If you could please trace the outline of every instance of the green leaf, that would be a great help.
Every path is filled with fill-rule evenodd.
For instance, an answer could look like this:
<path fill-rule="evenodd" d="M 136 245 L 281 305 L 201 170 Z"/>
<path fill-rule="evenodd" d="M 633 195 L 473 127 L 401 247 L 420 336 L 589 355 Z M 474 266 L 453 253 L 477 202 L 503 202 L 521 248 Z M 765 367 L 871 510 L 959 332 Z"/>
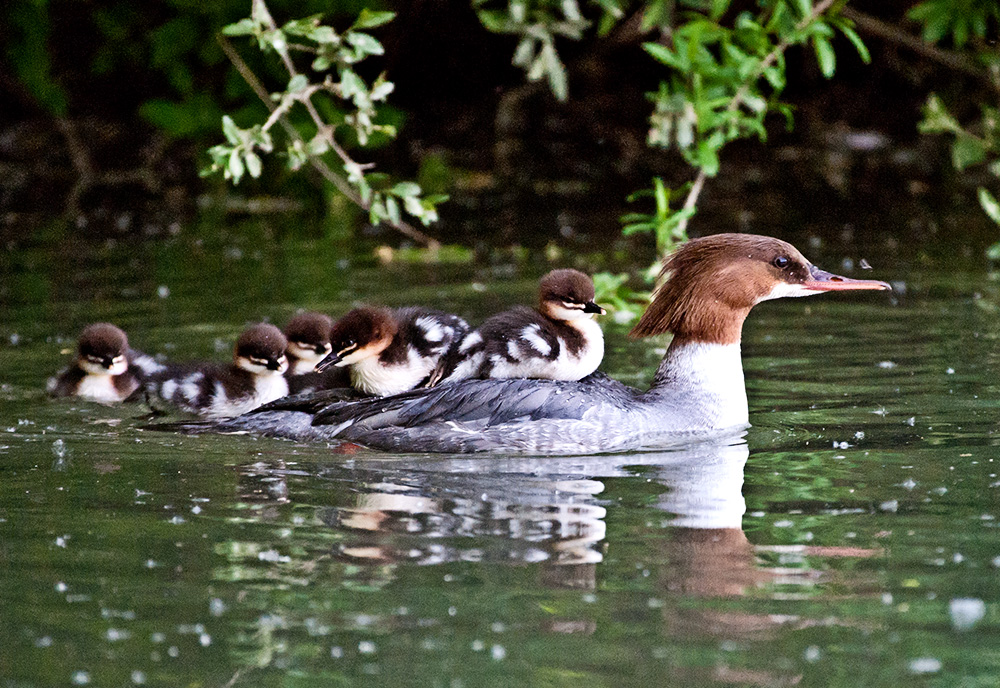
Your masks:
<path fill-rule="evenodd" d="M 242 141 L 241 131 L 229 115 L 224 115 L 222 118 L 222 126 L 224 135 L 229 143 L 233 145 L 240 145 Z"/>
<path fill-rule="evenodd" d="M 813 39 L 814 47 L 821 71 L 825 78 L 829 79 L 834 75 L 836 62 L 836 58 L 834 50 L 828 38 L 816 34 Z"/>
<path fill-rule="evenodd" d="M 351 28 L 360 29 L 369 29 L 381 26 L 393 20 L 396 15 L 396 12 L 386 11 L 375 11 L 365 8 L 361 10 L 358 18 Z"/>
<path fill-rule="evenodd" d="M 341 80 L 339 84 L 341 92 L 343 98 L 348 99 L 352 98 L 356 95 L 366 93 L 367 89 L 365 83 L 356 73 L 349 69 L 344 69 L 341 75 Z"/>
<path fill-rule="evenodd" d="M 798 13 L 800 18 L 804 19 L 810 16 L 812 11 L 812 5 L 811 0 L 794 0 L 794 4 Z"/>
<path fill-rule="evenodd" d="M 245 162 L 246 168 L 251 177 L 256 178 L 260 177 L 262 170 L 262 162 L 259 156 L 255 153 L 249 150 L 245 155 Z"/>
<path fill-rule="evenodd" d="M 308 33 L 308 37 L 319 44 L 340 45 L 340 37 L 330 26 L 318 26 Z"/>
<path fill-rule="evenodd" d="M 686 61 L 676 54 L 669 48 L 658 43 L 647 42 L 642 44 L 643 49 L 655 59 L 660 62 L 683 72 L 688 72 L 689 66 Z"/>
<path fill-rule="evenodd" d="M 986 213 L 996 224 L 1000 225 L 1000 204 L 997 200 L 987 189 L 980 187 L 978 190 L 978 197 L 980 204 Z"/>
<path fill-rule="evenodd" d="M 871 58 L 869 50 L 855 30 L 851 27 L 846 25 L 841 25 L 839 28 L 843 34 L 854 46 L 863 62 L 866 64 L 871 64 Z"/>
<path fill-rule="evenodd" d="M 319 24 L 322 18 L 321 14 L 316 14 L 307 17 L 289 21 L 282 26 L 282 30 L 290 35 L 303 36 L 309 36 L 316 28 Z"/>
<path fill-rule="evenodd" d="M 390 189 L 390 193 L 403 198 L 419 196 L 421 192 L 421 188 L 418 183 L 410 182 L 399 182 Z"/>
<path fill-rule="evenodd" d="M 511 24 L 507 13 L 503 11 L 493 10 L 487 11 L 479 11 L 477 15 L 481 22 L 487 30 L 496 33 L 506 33 L 511 31 Z"/>
<path fill-rule="evenodd" d="M 401 220 L 400 209 L 398 201 L 394 198 L 390 196 L 385 198 L 385 205 L 387 216 L 393 224 L 399 224 Z"/>
<path fill-rule="evenodd" d="M 345 37 L 348 43 L 355 47 L 359 54 L 362 53 L 368 55 L 380 55 L 384 54 L 384 48 L 380 42 L 369 34 L 351 31 L 347 33 Z"/>
<path fill-rule="evenodd" d="M 221 30 L 223 35 L 232 36 L 252 35 L 256 33 L 257 29 L 256 23 L 249 18 L 245 18 L 235 23 L 224 26 Z"/>
<path fill-rule="evenodd" d="M 568 97 L 568 83 L 565 69 L 556 52 L 554 45 L 550 43 L 545 43 L 540 54 L 539 58 L 545 62 L 545 69 L 548 79 L 549 86 L 558 101 L 566 101 Z"/>
<path fill-rule="evenodd" d="M 943 102 L 937 95 L 932 93 L 929 97 L 923 109 L 924 118 L 918 125 L 918 130 L 922 133 L 958 132 L 963 131 L 957 120 L 952 116 Z"/>
<path fill-rule="evenodd" d="M 729 7 L 731 0 L 711 0 L 710 13 L 710 17 L 714 20 L 718 20 L 725 14 Z"/>
<path fill-rule="evenodd" d="M 237 185 L 244 173 L 244 165 L 238 150 L 233 150 L 229 157 L 228 164 L 228 173 Z"/>
<path fill-rule="evenodd" d="M 985 143 L 981 140 L 963 132 L 957 136 L 952 145 L 952 159 L 954 167 L 958 170 L 963 170 L 970 166 L 983 162 L 986 156 L 986 148 Z"/>
<path fill-rule="evenodd" d="M 309 85 L 309 80 L 304 74 L 297 74 L 288 81 L 287 92 L 291 94 L 302 93 Z"/>

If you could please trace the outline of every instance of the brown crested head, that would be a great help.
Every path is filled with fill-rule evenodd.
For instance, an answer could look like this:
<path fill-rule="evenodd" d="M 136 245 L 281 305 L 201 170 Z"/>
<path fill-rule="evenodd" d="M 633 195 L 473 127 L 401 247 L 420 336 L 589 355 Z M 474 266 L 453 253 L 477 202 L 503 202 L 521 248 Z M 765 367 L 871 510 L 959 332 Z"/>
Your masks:
<path fill-rule="evenodd" d="M 268 367 L 276 366 L 284 360 L 284 356 L 287 345 L 287 338 L 276 326 L 266 323 L 260 323 L 251 326 L 244 330 L 237 340 L 235 348 L 235 357 L 247 359 L 255 362 L 259 361 Z"/>
<path fill-rule="evenodd" d="M 128 341 L 125 332 L 113 324 L 107 323 L 94 323 L 85 327 L 78 338 L 78 354 L 80 358 L 88 359 L 97 363 L 108 362 L 117 357 L 125 355 L 128 349 Z"/>
<path fill-rule="evenodd" d="M 830 274 L 816 268 L 791 244 L 777 239 L 755 235 L 719 234 L 692 240 L 684 244 L 666 260 L 660 276 L 661 281 L 648 308 L 630 334 L 633 338 L 669 333 L 688 341 L 730 344 L 740 342 L 742 324 L 751 308 L 760 301 L 789 296 L 803 296 L 836 290 L 889 289 L 889 284 L 871 280 L 855 280 Z"/>
<path fill-rule="evenodd" d="M 375 307 L 361 307 L 348 312 L 333 325 L 330 336 L 331 347 L 334 353 L 342 352 L 346 353 L 359 348 L 364 348 L 377 342 L 388 342 L 394 337 L 398 329 L 398 324 L 388 309 Z"/>
<path fill-rule="evenodd" d="M 304 349 L 312 349 L 319 353 L 324 352 L 330 341 L 330 337 L 333 321 L 329 316 L 316 312 L 306 312 L 297 315 L 290 320 L 284 329 L 284 333 L 289 341 L 296 343 Z"/>

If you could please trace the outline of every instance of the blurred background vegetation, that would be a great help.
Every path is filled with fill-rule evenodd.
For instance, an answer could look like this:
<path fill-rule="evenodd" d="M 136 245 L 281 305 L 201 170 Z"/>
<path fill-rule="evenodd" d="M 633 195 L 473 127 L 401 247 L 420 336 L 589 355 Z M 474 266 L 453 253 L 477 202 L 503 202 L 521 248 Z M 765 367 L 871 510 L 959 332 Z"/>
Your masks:
<path fill-rule="evenodd" d="M 938 245 L 980 257 L 997 238 L 1000 134 L 1000 5 L 997 0 L 812 2 L 789 0 L 786 32 L 776 31 L 755 58 L 745 19 L 764 27 L 784 1 L 675 0 L 564 2 L 273 0 L 266 5 L 279 24 L 316 14 L 339 32 L 348 29 L 363 10 L 395 12 L 395 20 L 372 30 L 385 50 L 356 68 L 368 83 L 384 74 L 396 87 L 377 112 L 377 122 L 397 136 L 374 135 L 357 157 L 398 178 L 419 182 L 424 194 L 450 196 L 427 233 L 437 241 L 488 252 L 510 245 L 586 251 L 656 249 L 621 236 L 622 220 L 631 232 L 655 231 L 660 241 L 685 234 L 673 214 L 708 165 L 691 232 L 746 231 L 789 236 L 801 232 L 851 244 L 896 247 Z M 270 112 L 226 55 L 218 38 L 224 27 L 250 16 L 250 0 L 128 2 L 124 0 L 15 0 L 0 9 L 0 99 L 0 237 L 7 246 L 62 236 L 160 239 L 183 232 L 212 233 L 235 218 L 251 218 L 266 237 L 306 237 L 398 248 L 418 244 L 345 199 L 312 168 L 293 174 L 282 155 L 264 156 L 262 174 L 233 186 L 219 175 L 200 177 L 221 140 L 224 114 L 243 128 L 266 120 Z M 780 45 L 780 75 L 759 74 L 765 96 L 754 137 L 722 135 L 714 152 L 697 148 L 707 129 L 685 139 L 684 118 L 705 77 L 676 63 L 682 40 L 707 47 L 716 77 L 728 54 L 738 67 Z M 251 39 L 230 37 L 247 68 L 273 91 L 285 89 L 289 73 Z M 820 5 L 831 17 L 828 30 L 787 40 Z M 288 112 L 294 127 L 312 127 L 305 112 Z M 356 151 L 357 138 L 344 137 L 343 146 Z M 343 117 L 332 104 L 324 114 Z"/>

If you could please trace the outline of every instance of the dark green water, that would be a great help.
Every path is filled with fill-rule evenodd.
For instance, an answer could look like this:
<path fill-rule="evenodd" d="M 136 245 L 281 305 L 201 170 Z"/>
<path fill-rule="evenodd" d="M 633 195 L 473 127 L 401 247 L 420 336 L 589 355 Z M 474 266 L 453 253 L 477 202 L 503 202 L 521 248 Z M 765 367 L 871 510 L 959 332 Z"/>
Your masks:
<path fill-rule="evenodd" d="M 754 311 L 745 331 L 744 352 L 753 427 L 744 444 L 657 454 L 539 459 L 395 456 L 241 437 L 182 437 L 142 430 L 135 409 L 46 400 L 40 391 L 84 323 L 109 318 L 126 328 L 135 347 L 178 357 L 225 357 L 243 323 L 266 316 L 281 324 L 300 306 L 340 313 L 357 300 L 429 304 L 473 318 L 530 298 L 541 267 L 360 267 L 319 246 L 205 248 L 180 241 L 174 246 L 24 251 L 3 256 L 0 323 L 0 686 L 11 686 L 634 686 L 994 686 L 1000 684 L 1000 451 L 996 447 L 1000 326 L 996 285 L 983 274 L 875 273 L 874 278 L 905 279 L 906 292 L 831 296 L 766 303 Z M 606 371 L 630 383 L 645 384 L 657 364 L 663 342 L 629 342 L 624 329 L 608 324 Z"/>

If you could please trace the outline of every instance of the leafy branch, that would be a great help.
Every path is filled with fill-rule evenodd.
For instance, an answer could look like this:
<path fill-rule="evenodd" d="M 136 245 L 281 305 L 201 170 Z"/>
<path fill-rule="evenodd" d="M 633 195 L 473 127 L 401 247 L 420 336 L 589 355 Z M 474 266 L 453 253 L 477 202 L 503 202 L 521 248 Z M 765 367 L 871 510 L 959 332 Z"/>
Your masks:
<path fill-rule="evenodd" d="M 229 115 L 223 117 L 223 133 L 227 141 L 208 150 L 213 162 L 203 174 L 221 173 L 236 184 L 246 175 L 260 177 L 263 165 L 259 153 L 272 153 L 275 147 L 272 129 L 279 123 L 287 136 L 285 152 L 289 169 L 298 171 L 307 161 L 351 201 L 368 211 L 372 224 L 385 221 L 411 239 L 435 248 L 439 243 L 402 219 L 404 212 L 426 225 L 438 220 L 437 205 L 448 198 L 442 195 L 422 196 L 422 189 L 414 182 L 389 183 L 384 175 L 370 173 L 374 165 L 356 161 L 337 137 L 338 129 L 350 133 L 363 148 L 376 135 L 395 137 L 395 127 L 377 123 L 377 104 L 384 102 L 395 86 L 381 74 L 369 85 L 352 67 L 367 57 L 385 53 L 382 44 L 365 30 L 378 27 L 392 20 L 394 13 L 363 10 L 352 26 L 342 34 L 321 23 L 320 15 L 290 21 L 279 28 L 263 0 L 253 0 L 251 16 L 223 28 L 219 41 L 234 66 L 271 112 L 265 122 L 241 129 Z M 224 36 L 253 36 L 262 51 L 276 53 L 290 78 L 284 91 L 271 95 Z M 350 108 L 335 124 L 324 119 L 315 100 L 322 98 L 343 102 Z M 337 71 L 314 83 L 295 63 L 292 53 L 309 55 L 313 72 Z M 296 106 L 305 109 L 315 130 L 306 135 L 291 122 L 289 115 Z M 331 153 L 344 174 L 336 172 L 323 157 Z"/>

